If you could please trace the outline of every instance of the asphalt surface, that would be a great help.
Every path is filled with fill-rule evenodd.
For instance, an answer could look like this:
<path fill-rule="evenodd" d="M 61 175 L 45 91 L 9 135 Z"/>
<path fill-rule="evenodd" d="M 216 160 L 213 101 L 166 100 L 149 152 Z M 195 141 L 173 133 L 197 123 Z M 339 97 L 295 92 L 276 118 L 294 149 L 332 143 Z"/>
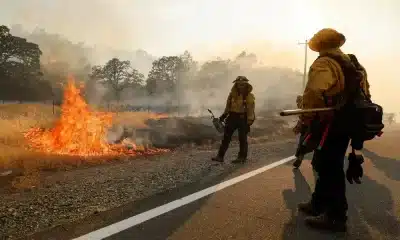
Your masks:
<path fill-rule="evenodd" d="M 148 240 L 169 239 L 177 240 L 204 239 L 283 239 L 355 239 L 359 240 L 380 239 L 386 239 L 391 240 L 400 239 L 400 149 L 398 145 L 400 138 L 400 131 L 396 130 L 385 134 L 379 140 L 375 140 L 366 144 L 364 154 L 366 160 L 363 166 L 365 174 L 361 185 L 347 185 L 347 193 L 349 205 L 348 233 L 340 234 L 335 234 L 317 231 L 307 228 L 303 222 L 303 216 L 297 212 L 296 207 L 298 203 L 309 199 L 315 182 L 313 172 L 310 165 L 311 155 L 306 159 L 299 170 L 293 170 L 290 163 L 279 166 L 206 197 L 108 237 L 107 240 L 138 239 Z M 89 223 L 94 226 L 96 221 L 103 221 L 101 225 L 105 226 L 134 215 L 203 189 L 208 186 L 247 172 L 259 166 L 253 165 L 239 167 L 235 173 L 217 178 L 207 183 L 195 186 L 191 186 L 150 198 L 129 208 L 124 208 L 109 214 L 109 218 L 100 220 L 88 219 L 85 225 Z M 286 149 L 262 161 L 265 165 L 289 156 L 294 153 Z M 75 232 L 84 233 L 77 230 L 80 226 L 75 226 Z"/>

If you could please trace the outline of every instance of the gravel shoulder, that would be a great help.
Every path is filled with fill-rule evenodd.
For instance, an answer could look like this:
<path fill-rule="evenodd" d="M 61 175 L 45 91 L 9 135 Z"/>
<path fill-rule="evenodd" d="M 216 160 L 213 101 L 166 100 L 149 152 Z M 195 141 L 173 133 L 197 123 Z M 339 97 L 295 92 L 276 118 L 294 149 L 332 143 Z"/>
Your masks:
<path fill-rule="evenodd" d="M 0 192 L 0 239 L 15 239 L 71 222 L 118 207 L 125 204 L 141 200 L 158 193 L 183 186 L 190 183 L 211 177 L 232 170 L 233 165 L 229 164 L 214 167 L 210 159 L 215 153 L 214 145 L 207 148 L 182 148 L 169 153 L 157 156 L 129 159 L 116 163 L 111 163 L 88 168 L 82 168 L 69 171 L 50 172 L 42 176 L 41 185 L 35 189 L 27 191 L 21 190 L 10 192 L 4 191 Z M 293 152 L 296 140 L 288 138 L 283 139 L 251 144 L 248 168 L 259 166 L 265 157 L 275 153 L 284 151 Z M 227 161 L 234 159 L 237 151 L 237 144 L 233 144 L 227 154 Z"/>

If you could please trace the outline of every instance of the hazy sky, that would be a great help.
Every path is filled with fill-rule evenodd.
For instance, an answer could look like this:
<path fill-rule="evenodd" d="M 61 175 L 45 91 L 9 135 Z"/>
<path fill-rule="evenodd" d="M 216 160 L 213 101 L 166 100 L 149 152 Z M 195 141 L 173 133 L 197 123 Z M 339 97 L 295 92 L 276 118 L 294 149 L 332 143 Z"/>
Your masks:
<path fill-rule="evenodd" d="M 50 32 L 61 33 L 73 41 L 83 41 L 87 43 L 115 47 L 121 49 L 133 49 L 142 48 L 154 55 L 164 55 L 182 53 L 186 48 L 193 53 L 196 59 L 206 59 L 212 56 L 232 56 L 244 49 L 257 53 L 264 63 L 302 69 L 304 50 L 297 43 L 312 35 L 317 30 L 324 27 L 332 27 L 345 34 L 348 40 L 343 49 L 348 52 L 355 53 L 368 70 L 374 98 L 390 111 L 400 111 L 396 105 L 400 88 L 396 68 L 400 61 L 400 0 L 222 0 L 44 0 L 0 0 L 0 24 L 12 25 L 18 23 L 29 29 L 39 26 Z M 316 55 L 310 53 L 308 61 L 312 62 Z"/>

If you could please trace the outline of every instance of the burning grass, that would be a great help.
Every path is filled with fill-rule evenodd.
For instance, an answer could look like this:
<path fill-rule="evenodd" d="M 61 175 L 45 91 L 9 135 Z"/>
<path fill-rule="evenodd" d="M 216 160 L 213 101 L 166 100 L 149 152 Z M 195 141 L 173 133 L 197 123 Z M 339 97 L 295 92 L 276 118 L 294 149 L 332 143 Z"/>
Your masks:
<path fill-rule="evenodd" d="M 92 110 L 80 95 L 80 89 L 76 87 L 74 81 L 70 79 L 64 93 L 64 100 L 62 105 L 60 118 L 56 122 L 54 127 L 50 129 L 36 128 L 31 129 L 24 135 L 32 148 L 47 153 L 61 155 L 89 157 L 96 156 L 127 156 L 148 154 L 152 154 L 164 151 L 159 149 L 146 149 L 139 146 L 131 138 L 129 150 L 124 144 L 111 144 L 107 142 L 107 135 L 109 130 L 112 126 L 115 114 L 107 112 L 101 112 Z M 152 118 L 159 117 L 154 114 L 148 114 L 147 118 Z M 137 128 L 142 128 L 145 122 L 141 122 Z M 123 116 L 127 117 L 125 113 Z"/>
<path fill-rule="evenodd" d="M 166 152 L 166 149 L 148 149 L 137 145 L 130 139 L 130 148 L 123 144 L 109 144 L 106 139 L 108 129 L 114 124 L 125 124 L 139 128 L 146 127 L 145 123 L 148 119 L 166 117 L 152 113 L 144 113 L 129 112 L 116 114 L 92 111 L 80 95 L 79 90 L 71 80 L 65 91 L 65 97 L 63 105 L 55 108 L 42 104 L 8 104 L 0 105 L 0 169 L 19 169 L 25 172 L 25 177 L 17 179 L 15 185 L 21 187 L 25 185 L 36 185 L 38 171 L 48 169 L 72 168 L 82 164 L 96 164 L 137 155 L 149 155 Z"/>

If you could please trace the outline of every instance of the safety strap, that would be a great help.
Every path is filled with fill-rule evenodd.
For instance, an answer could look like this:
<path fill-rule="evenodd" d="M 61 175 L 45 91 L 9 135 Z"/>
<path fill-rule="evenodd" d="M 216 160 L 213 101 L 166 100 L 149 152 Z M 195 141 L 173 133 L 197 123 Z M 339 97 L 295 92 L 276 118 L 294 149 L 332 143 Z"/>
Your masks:
<path fill-rule="evenodd" d="M 244 108 L 244 112 L 247 117 L 247 95 L 242 97 L 244 98 L 242 99 L 243 101 L 242 103 Z M 229 108 L 233 107 L 232 106 L 232 103 L 233 99 L 232 95 L 229 95 Z"/>
<path fill-rule="evenodd" d="M 346 88 L 348 88 L 350 84 L 350 83 L 346 81 L 349 81 L 349 77 L 348 75 L 349 71 L 359 71 L 356 67 L 352 61 L 350 66 L 341 56 L 339 56 L 331 54 L 325 54 L 320 56 L 317 59 L 321 57 L 328 57 L 338 63 L 343 73 L 345 79 L 345 83 L 344 88 L 345 88 L 344 97 L 346 102 L 349 97 L 353 97 L 351 96 L 345 96 L 349 94 L 348 93 Z M 328 124 L 328 125 L 325 129 L 324 133 L 323 133 L 321 141 L 318 147 L 319 150 L 323 147 L 329 131 L 330 129 L 330 124 Z M 324 93 L 324 97 L 327 105 L 333 105 L 332 97 L 327 97 Z M 367 96 L 365 93 L 364 89 L 359 85 L 357 90 L 360 89 L 365 96 Z M 345 102 L 340 103 L 339 101 L 339 106 L 335 106 L 339 108 L 341 104 L 345 104 Z M 355 150 L 352 146 L 351 146 L 352 151 L 354 154 Z M 338 80 L 335 84 L 336 87 L 336 83 L 337 85 L 339 81 Z M 352 92 L 356 90 L 354 88 Z M 336 101 L 334 104 L 338 104 Z"/>
<path fill-rule="evenodd" d="M 348 77 L 348 71 L 354 71 L 358 72 L 362 70 L 358 68 L 357 67 L 355 62 L 351 61 L 351 64 L 348 64 L 345 59 L 344 59 L 340 56 L 332 54 L 324 54 L 320 56 L 316 59 L 323 57 L 328 57 L 338 63 L 343 73 L 345 80 L 345 88 L 348 87 L 349 83 L 350 82 L 346 82 L 346 77 Z M 365 79 L 362 79 L 358 86 L 355 87 L 358 89 L 352 89 L 353 91 L 360 90 L 364 96 L 368 99 L 369 99 L 367 94 L 366 94 L 365 90 L 362 86 L 363 82 L 361 82 Z M 344 96 L 347 98 L 353 96 Z"/>
<path fill-rule="evenodd" d="M 247 101 L 248 93 L 247 95 L 243 95 L 242 103 L 244 108 L 244 114 L 246 122 L 248 121 L 248 108 Z M 233 99 L 232 95 L 229 95 L 229 108 L 233 107 L 232 106 L 232 103 Z M 254 115 L 255 117 L 255 113 L 254 111 Z"/>
<path fill-rule="evenodd" d="M 246 125 L 248 121 L 248 116 L 247 112 L 248 114 L 247 110 L 248 112 L 247 105 L 247 96 L 249 95 L 244 95 L 243 98 L 243 104 L 245 117 Z"/>

